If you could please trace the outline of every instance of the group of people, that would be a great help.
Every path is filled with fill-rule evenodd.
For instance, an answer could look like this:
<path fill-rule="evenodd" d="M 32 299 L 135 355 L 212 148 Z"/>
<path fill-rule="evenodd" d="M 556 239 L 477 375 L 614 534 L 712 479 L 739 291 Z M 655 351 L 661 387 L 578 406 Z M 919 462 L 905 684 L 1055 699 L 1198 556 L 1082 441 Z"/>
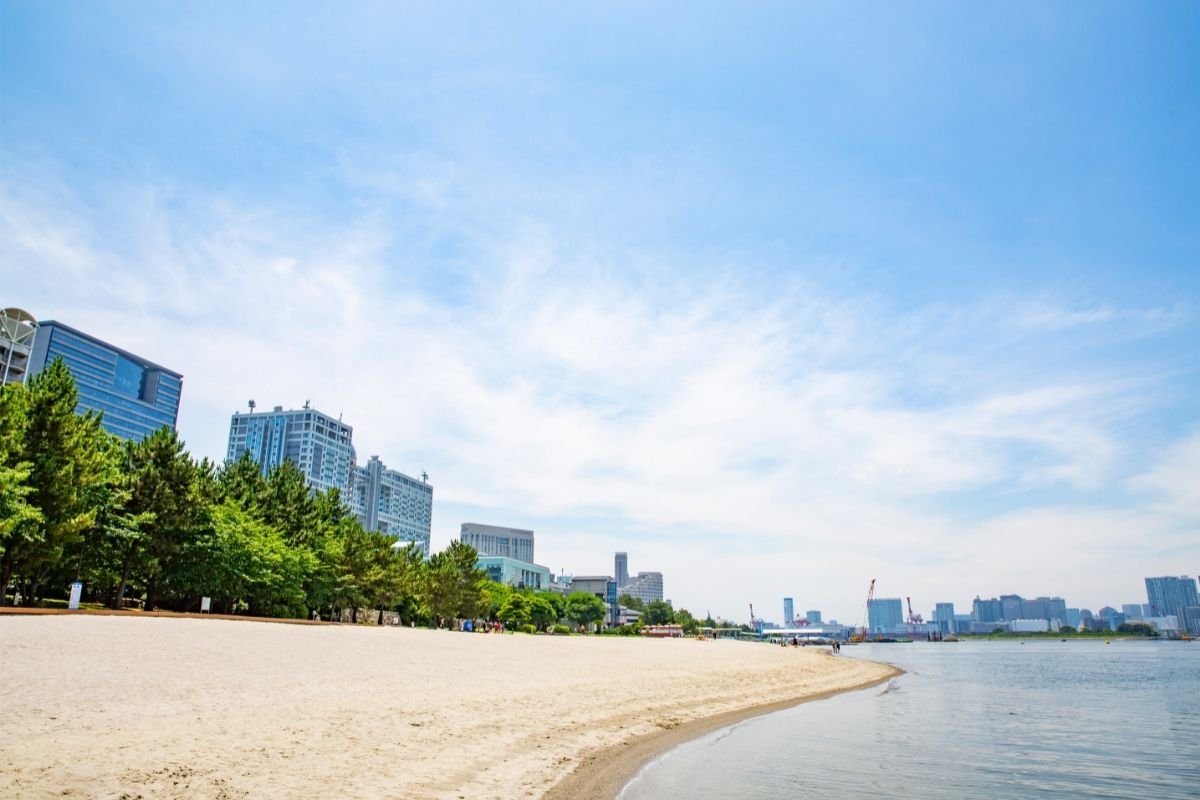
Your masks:
<path fill-rule="evenodd" d="M 786 639 L 781 639 L 780 644 L 785 647 L 789 645 L 794 646 L 807 646 L 809 642 L 799 640 L 797 636 L 792 636 L 790 640 Z M 840 653 L 841 644 L 837 641 L 831 641 L 831 651 L 834 653 Z"/>

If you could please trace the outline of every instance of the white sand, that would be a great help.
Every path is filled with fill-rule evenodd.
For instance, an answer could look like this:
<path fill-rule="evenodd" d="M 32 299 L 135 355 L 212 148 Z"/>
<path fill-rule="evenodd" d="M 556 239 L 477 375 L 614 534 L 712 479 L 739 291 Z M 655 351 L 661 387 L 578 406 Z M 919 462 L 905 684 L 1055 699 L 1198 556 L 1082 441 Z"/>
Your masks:
<path fill-rule="evenodd" d="M 496 798 L 539 797 L 574 768 L 582 757 L 645 734 L 711 715 L 867 683 L 887 675 L 886 666 L 828 656 L 814 648 L 786 648 L 735 642 L 472 634 L 391 628 L 289 625 L 211 620 L 84 616 L 30 617 L 0 616 L 0 798 Z"/>

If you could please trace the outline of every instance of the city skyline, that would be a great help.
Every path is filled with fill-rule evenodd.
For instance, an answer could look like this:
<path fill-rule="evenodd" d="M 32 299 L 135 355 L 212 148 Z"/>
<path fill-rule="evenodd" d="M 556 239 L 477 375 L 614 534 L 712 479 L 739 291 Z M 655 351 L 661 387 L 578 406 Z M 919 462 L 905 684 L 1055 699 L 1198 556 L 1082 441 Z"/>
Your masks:
<path fill-rule="evenodd" d="M 230 413 L 252 396 L 344 416 L 373 451 L 437 484 L 431 548 L 442 549 L 468 519 L 538 530 L 539 562 L 556 571 L 607 575 L 619 550 L 665 573 L 676 606 L 742 620 L 748 604 L 773 610 L 784 595 L 851 624 L 874 577 L 883 596 L 913 596 L 924 614 L 938 602 L 1051 590 L 1083 608 L 1139 600 L 1144 577 L 1200 572 L 1199 234 L 1194 219 L 1200 113 L 1190 101 L 1199 43 L 1196 8 L 1050 7 L 851 10 L 778 6 L 717 10 L 688 19 L 631 7 L 593 12 L 522 6 L 470 15 L 363 3 L 334 13 L 318 8 L 271 10 L 97 3 L 62 11 L 16 0 L 0 8 L 4 168 L 0 176 L 0 271 L 12 305 L 69 324 L 187 376 L 176 426 L 196 457 L 224 458 Z"/>

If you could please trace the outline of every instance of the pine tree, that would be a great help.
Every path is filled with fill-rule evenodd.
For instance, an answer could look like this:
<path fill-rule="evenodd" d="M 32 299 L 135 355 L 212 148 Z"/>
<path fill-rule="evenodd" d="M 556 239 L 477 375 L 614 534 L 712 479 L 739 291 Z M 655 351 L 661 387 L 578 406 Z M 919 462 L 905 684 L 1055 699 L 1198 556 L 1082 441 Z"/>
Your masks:
<path fill-rule="evenodd" d="M 72 376 L 63 359 L 55 359 L 47 368 L 30 379 L 27 388 L 26 421 L 21 439 L 19 460 L 29 464 L 27 502 L 39 510 L 42 520 L 35 525 L 22 524 L 25 536 L 10 539 L 4 553 L 0 576 L 6 582 L 16 572 L 31 586 L 30 600 L 36 599 L 39 583 L 60 563 L 67 548 L 77 543 L 84 532 L 93 526 L 97 515 L 95 489 L 104 479 L 107 465 L 104 441 L 108 435 L 101 426 L 101 415 L 90 411 L 82 415 L 75 414 L 79 396 Z"/>

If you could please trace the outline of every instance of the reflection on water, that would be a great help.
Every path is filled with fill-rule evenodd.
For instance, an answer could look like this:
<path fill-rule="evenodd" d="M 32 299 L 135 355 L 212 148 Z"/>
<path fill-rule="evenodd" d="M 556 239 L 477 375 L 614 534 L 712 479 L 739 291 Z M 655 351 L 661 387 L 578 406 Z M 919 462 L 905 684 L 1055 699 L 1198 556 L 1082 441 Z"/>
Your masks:
<path fill-rule="evenodd" d="M 679 747 L 646 767 L 620 795 L 621 800 L 673 797 L 702 798 L 990 798 L 1200 798 L 1200 643 L 1054 641 L 869 644 L 845 648 L 842 656 L 888 661 L 908 670 L 892 684 L 812 703 L 742 723 Z"/>

